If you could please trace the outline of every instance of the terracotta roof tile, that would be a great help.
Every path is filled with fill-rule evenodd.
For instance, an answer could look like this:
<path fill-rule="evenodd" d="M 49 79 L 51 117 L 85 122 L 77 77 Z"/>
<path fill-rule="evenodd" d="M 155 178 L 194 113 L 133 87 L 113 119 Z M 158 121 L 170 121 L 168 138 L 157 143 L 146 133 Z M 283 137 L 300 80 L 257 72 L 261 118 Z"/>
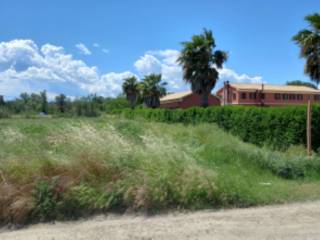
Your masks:
<path fill-rule="evenodd" d="M 263 86 L 264 92 L 285 92 L 304 93 L 316 93 L 320 94 L 320 90 L 314 89 L 310 87 L 304 86 L 283 85 L 274 85 L 264 84 Z M 233 87 L 238 90 L 262 90 L 262 84 L 246 84 L 234 83 L 230 83 L 230 86 Z"/>
<path fill-rule="evenodd" d="M 163 102 L 177 100 L 182 100 L 183 98 L 192 94 L 192 91 L 190 90 L 188 91 L 176 93 L 168 94 L 165 96 L 161 98 L 160 97 L 160 102 Z"/>

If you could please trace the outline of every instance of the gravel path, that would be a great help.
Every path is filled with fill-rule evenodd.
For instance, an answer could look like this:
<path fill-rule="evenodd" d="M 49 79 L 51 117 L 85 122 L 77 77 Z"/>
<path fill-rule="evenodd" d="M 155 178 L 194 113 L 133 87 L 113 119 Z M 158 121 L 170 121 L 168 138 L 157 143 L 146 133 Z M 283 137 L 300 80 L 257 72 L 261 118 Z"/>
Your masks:
<path fill-rule="evenodd" d="M 291 239 L 320 239 L 320 202 L 311 202 L 309 203 L 304 203 L 244 209 L 238 209 L 214 211 L 202 211 L 190 213 L 175 213 L 153 217 L 135 216 L 99 216 L 85 220 L 70 222 L 57 222 L 54 224 L 42 224 L 34 225 L 24 229 L 16 231 L 0 230 L 0 240 L 64 240 L 87 239 L 92 240 L 111 239 L 109 240 L 140 239 L 148 240 L 155 239 L 172 240 L 189 239 L 221 239 L 225 240 L 230 239 Z"/>

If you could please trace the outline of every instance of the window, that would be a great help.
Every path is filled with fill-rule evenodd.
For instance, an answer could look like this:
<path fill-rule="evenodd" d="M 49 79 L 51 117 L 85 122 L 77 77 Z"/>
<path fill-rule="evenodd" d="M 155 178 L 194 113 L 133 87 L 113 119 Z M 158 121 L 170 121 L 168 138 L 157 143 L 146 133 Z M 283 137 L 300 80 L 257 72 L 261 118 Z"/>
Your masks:
<path fill-rule="evenodd" d="M 297 94 L 297 100 L 303 100 L 303 95 L 301 94 Z"/>
<path fill-rule="evenodd" d="M 276 100 L 280 100 L 281 96 L 281 94 L 279 93 L 275 93 L 274 96 L 275 101 Z"/>
<path fill-rule="evenodd" d="M 256 93 L 249 93 L 249 98 L 252 99 L 256 99 Z"/>
<path fill-rule="evenodd" d="M 233 100 L 236 100 L 236 95 L 237 94 L 233 93 Z"/>
<path fill-rule="evenodd" d="M 241 93 L 241 97 L 242 99 L 246 99 L 246 93 Z"/>
<path fill-rule="evenodd" d="M 282 94 L 282 99 L 284 100 L 288 100 L 289 99 L 289 95 L 287 94 Z"/>
<path fill-rule="evenodd" d="M 315 101 L 319 101 L 320 99 L 320 95 L 314 95 L 314 99 Z"/>
<path fill-rule="evenodd" d="M 261 93 L 260 97 L 261 95 L 261 99 L 265 99 L 265 93 Z"/>
<path fill-rule="evenodd" d="M 289 99 L 292 100 L 296 100 L 296 94 L 289 94 Z"/>

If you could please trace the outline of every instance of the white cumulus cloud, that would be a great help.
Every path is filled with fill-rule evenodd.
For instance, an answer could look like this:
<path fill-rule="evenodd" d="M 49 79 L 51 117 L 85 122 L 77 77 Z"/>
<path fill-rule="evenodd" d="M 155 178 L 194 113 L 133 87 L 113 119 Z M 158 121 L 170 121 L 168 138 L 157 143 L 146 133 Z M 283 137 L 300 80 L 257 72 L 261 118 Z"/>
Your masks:
<path fill-rule="evenodd" d="M 115 96 L 121 93 L 121 86 L 123 78 L 134 75 L 128 71 L 121 73 L 114 73 L 100 74 L 96 66 L 88 66 L 84 61 L 76 59 L 71 55 L 66 53 L 63 47 L 50 44 L 45 44 L 40 47 L 32 40 L 13 40 L 8 42 L 0 42 L 0 94 L 10 98 L 18 96 L 22 92 L 38 92 L 46 89 L 52 95 L 62 93 L 71 96 L 81 96 L 91 93 L 95 93 L 105 96 Z"/>
<path fill-rule="evenodd" d="M 168 89 L 171 93 L 171 91 L 179 91 L 184 90 L 188 87 L 184 84 L 182 76 L 182 68 L 177 64 L 177 59 L 179 55 L 179 51 L 171 49 L 166 50 L 156 50 L 147 52 L 134 63 L 134 66 L 141 76 L 153 73 L 161 73 L 164 81 L 168 83 Z"/>
<path fill-rule="evenodd" d="M 143 75 L 147 75 L 153 73 L 160 73 L 161 71 L 161 62 L 154 56 L 149 54 L 145 54 L 145 55 L 139 58 L 134 64 L 135 67 L 139 73 Z"/>
<path fill-rule="evenodd" d="M 82 43 L 79 43 L 75 45 L 77 49 L 78 48 L 80 52 L 80 53 L 86 55 L 90 55 L 92 54 L 90 50 Z"/>
<path fill-rule="evenodd" d="M 219 70 L 219 79 L 222 81 L 227 81 L 239 83 L 262 83 L 264 82 L 262 76 L 250 76 L 246 74 L 239 74 L 233 70 L 225 67 Z"/>

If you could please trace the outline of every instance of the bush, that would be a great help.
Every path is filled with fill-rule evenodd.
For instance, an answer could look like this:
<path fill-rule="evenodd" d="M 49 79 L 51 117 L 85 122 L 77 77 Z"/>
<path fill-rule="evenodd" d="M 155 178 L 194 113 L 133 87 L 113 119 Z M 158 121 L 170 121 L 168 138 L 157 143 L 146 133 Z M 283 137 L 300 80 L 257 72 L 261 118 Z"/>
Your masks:
<path fill-rule="evenodd" d="M 2 107 L 0 107 L 0 119 L 3 118 L 9 118 L 11 114 L 10 113 L 6 108 Z"/>
<path fill-rule="evenodd" d="M 62 194 L 59 190 L 57 179 L 53 179 L 50 181 L 42 180 L 38 182 L 35 188 L 34 193 L 34 197 L 36 209 L 35 210 L 35 215 L 42 221 L 46 221 L 51 220 L 57 218 L 59 210 L 59 203 L 62 199 Z"/>
<path fill-rule="evenodd" d="M 112 99 L 107 100 L 106 103 L 106 111 L 107 113 L 111 113 L 123 110 L 123 109 L 130 108 L 130 106 L 129 102 L 125 98 L 119 97 L 118 98 Z"/>
<path fill-rule="evenodd" d="M 204 122 L 211 123 L 215 123 L 220 127 L 233 134 L 240 137 L 243 141 L 252 143 L 261 146 L 266 145 L 275 149 L 284 150 L 293 145 L 306 144 L 306 106 L 271 107 L 267 108 L 243 106 L 225 106 L 226 107 L 193 108 L 184 110 L 180 109 L 173 110 L 167 109 L 138 109 L 134 110 L 126 109 L 120 112 L 125 117 L 131 119 L 141 117 L 149 120 L 170 123 L 179 123 L 192 124 Z M 320 105 L 314 105 L 312 111 L 312 139 L 313 149 L 316 150 L 320 147 Z"/>

